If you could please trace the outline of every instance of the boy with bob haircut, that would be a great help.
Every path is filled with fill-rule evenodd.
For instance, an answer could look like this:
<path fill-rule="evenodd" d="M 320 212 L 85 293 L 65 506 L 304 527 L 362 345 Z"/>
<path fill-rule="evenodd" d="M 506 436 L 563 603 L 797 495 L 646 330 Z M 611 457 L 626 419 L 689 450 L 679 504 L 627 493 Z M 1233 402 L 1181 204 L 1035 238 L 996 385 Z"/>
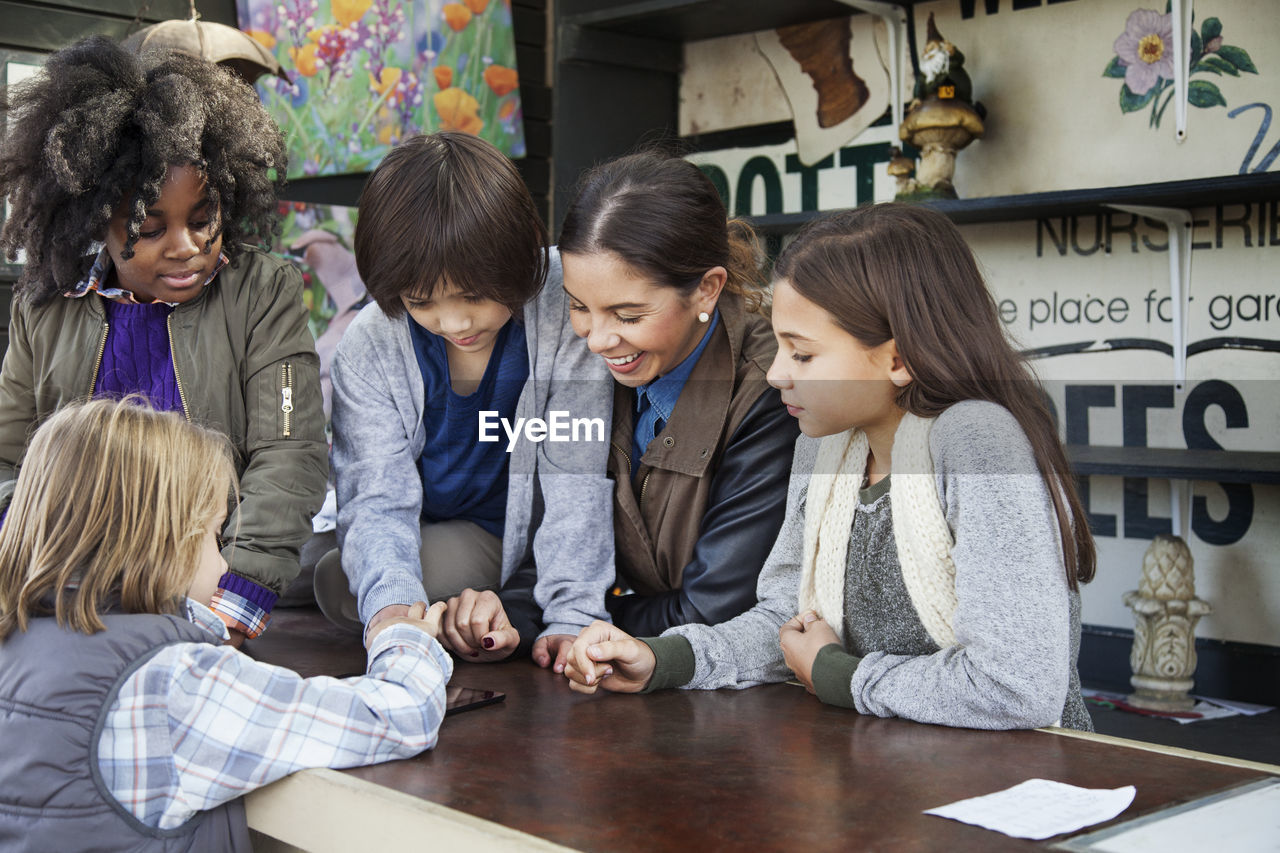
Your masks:
<path fill-rule="evenodd" d="M 441 601 L 468 592 L 450 606 L 469 610 L 477 595 L 492 597 L 523 568 L 514 584 L 533 584 L 534 610 L 522 594 L 506 609 L 513 624 L 483 639 L 451 628 L 440 637 L 447 648 L 472 658 L 502 658 L 541 633 L 534 651 L 555 654 L 595 618 L 605 618 L 604 589 L 584 578 L 612 573 L 611 484 L 605 474 L 608 443 L 591 435 L 569 442 L 480 442 L 481 420 L 543 418 L 554 412 L 610 422 L 612 390 L 602 365 L 571 328 L 557 255 L 515 166 L 492 145 L 464 133 L 442 132 L 408 139 L 389 153 L 362 190 L 354 244 L 357 266 L 374 303 L 364 308 L 343 335 L 333 362 L 333 459 L 337 487 L 339 548 L 323 557 L 316 568 L 316 599 L 330 620 L 357 631 L 405 614 L 415 601 Z"/>

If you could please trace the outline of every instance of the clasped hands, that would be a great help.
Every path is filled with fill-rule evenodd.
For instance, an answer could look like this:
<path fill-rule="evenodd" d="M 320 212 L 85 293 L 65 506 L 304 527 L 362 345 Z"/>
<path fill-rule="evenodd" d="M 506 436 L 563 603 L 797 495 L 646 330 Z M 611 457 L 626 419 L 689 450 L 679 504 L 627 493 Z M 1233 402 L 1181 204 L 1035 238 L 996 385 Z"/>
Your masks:
<path fill-rule="evenodd" d="M 431 606 L 433 611 L 438 607 L 443 615 L 439 622 L 439 632 L 433 635 L 446 648 L 465 660 L 476 662 L 495 662 L 505 659 L 515 651 L 520 642 L 519 633 L 510 623 L 498 595 L 494 592 L 467 589 L 446 601 Z M 532 649 L 532 658 L 542 668 L 552 667 L 556 673 L 563 672 L 574 637 L 570 635 L 549 635 L 538 639 Z M 368 634 L 371 640 L 375 628 L 385 619 L 403 616 L 408 610 L 407 605 L 390 605 L 377 612 L 369 622 Z"/>
<path fill-rule="evenodd" d="M 639 693 L 649 685 L 656 667 L 656 659 L 651 648 L 645 643 L 630 636 L 610 623 L 596 621 L 582 631 L 570 648 L 564 672 L 573 690 L 591 694 L 601 687 L 613 692 Z M 787 665 L 810 694 L 815 694 L 812 678 L 812 668 L 820 648 L 839 641 L 834 629 L 812 609 L 790 619 L 779 628 L 779 642 Z"/>
<path fill-rule="evenodd" d="M 648 687 L 657 664 L 651 648 L 610 623 L 597 620 L 582 630 L 576 639 L 569 635 L 548 635 L 537 640 L 531 653 L 537 665 L 565 675 L 574 691 L 591 694 L 601 687 L 612 692 L 638 693 Z M 367 643 L 388 625 L 406 622 L 422 627 L 448 649 L 463 658 L 485 663 L 505 659 L 520 645 L 519 633 L 509 622 L 499 597 L 492 591 L 466 590 L 446 602 L 438 602 L 427 609 L 425 604 L 386 606 L 371 619 L 367 631 Z M 811 668 L 821 647 L 840 641 L 832 628 L 812 609 L 787 620 L 779 629 L 779 642 L 787 665 L 811 695 L 814 691 Z"/>

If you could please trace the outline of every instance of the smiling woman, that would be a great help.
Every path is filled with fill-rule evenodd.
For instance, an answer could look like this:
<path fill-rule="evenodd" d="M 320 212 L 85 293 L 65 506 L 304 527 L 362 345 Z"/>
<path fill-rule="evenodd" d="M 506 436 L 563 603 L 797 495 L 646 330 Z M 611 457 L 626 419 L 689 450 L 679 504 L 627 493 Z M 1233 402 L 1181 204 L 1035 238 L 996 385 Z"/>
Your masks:
<path fill-rule="evenodd" d="M 757 575 L 781 525 L 796 426 L 764 378 L 776 349 L 768 320 L 757 311 L 763 302 L 754 236 L 743 222 L 727 222 L 724 206 L 712 183 L 688 161 L 647 151 L 609 162 L 587 174 L 564 222 L 560 246 L 574 330 L 605 363 L 616 382 L 609 473 L 618 484 L 613 505 L 617 577 L 607 603 L 614 623 L 628 631 L 655 634 L 676 624 L 721 622 L 754 604 Z"/>

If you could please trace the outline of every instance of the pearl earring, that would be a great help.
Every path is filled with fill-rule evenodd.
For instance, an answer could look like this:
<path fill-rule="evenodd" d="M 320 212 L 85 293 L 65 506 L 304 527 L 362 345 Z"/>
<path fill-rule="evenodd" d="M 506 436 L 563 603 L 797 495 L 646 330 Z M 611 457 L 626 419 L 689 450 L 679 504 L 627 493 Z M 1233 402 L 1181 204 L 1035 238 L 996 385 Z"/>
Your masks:
<path fill-rule="evenodd" d="M 706 311 L 698 313 L 698 318 L 699 322 L 704 323 L 709 322 L 710 316 Z"/>

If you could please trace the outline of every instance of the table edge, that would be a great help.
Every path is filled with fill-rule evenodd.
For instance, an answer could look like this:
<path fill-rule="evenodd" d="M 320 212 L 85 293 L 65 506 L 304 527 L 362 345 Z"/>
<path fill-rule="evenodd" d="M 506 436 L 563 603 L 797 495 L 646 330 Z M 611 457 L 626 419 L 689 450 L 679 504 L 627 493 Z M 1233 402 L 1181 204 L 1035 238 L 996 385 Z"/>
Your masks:
<path fill-rule="evenodd" d="M 334 770 L 322 768 L 299 771 L 246 795 L 245 804 L 249 828 L 310 853 L 343 853 L 355 849 L 389 849 L 417 836 L 442 849 L 467 849 L 470 853 L 530 851 L 557 853 L 573 850 L 549 840 Z M 308 822 L 307 815 L 339 812 L 345 816 L 336 827 L 330 822 Z"/>
<path fill-rule="evenodd" d="M 1276 775 L 1280 775 L 1280 765 L 1203 752 L 1097 733 L 1050 726 L 1036 729 L 1039 732 L 1093 741 L 1111 745 L 1148 751 L 1175 757 L 1180 757 Z"/>

